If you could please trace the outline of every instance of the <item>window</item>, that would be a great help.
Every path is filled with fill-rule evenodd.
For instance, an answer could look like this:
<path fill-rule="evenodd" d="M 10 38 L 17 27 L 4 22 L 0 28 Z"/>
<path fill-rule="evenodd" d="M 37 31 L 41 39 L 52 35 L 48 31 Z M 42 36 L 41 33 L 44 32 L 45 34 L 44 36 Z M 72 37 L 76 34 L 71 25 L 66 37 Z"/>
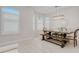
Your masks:
<path fill-rule="evenodd" d="M 1 15 L 2 25 L 1 30 L 2 34 L 9 34 L 18 33 L 19 31 L 19 12 L 15 9 L 11 7 L 5 7 L 1 9 Z"/>
<path fill-rule="evenodd" d="M 50 25 L 50 21 L 49 17 L 45 17 L 44 22 L 44 24 L 47 30 L 48 28 L 48 31 L 50 26 L 48 25 Z"/>
<path fill-rule="evenodd" d="M 43 28 L 45 25 L 46 29 L 49 29 L 49 23 L 50 21 L 48 17 L 46 16 L 38 16 L 38 15 L 34 17 L 33 22 L 33 29 L 39 31 L 44 29 Z M 34 28 L 35 28 L 36 29 L 34 29 Z"/>
<path fill-rule="evenodd" d="M 37 20 L 37 30 L 42 30 L 43 28 L 43 17 L 38 17 Z"/>

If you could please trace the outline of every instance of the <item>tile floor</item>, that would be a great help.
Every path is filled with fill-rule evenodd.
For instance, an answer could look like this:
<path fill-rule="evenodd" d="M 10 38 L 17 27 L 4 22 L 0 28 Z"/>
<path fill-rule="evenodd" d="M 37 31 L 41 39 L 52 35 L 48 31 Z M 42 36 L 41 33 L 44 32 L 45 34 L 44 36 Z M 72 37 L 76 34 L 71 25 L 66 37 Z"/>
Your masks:
<path fill-rule="evenodd" d="M 18 50 L 20 53 L 76 53 L 74 52 L 78 53 L 77 52 L 79 53 L 79 44 L 78 42 L 78 46 L 74 48 L 71 42 L 71 45 L 67 44 L 66 47 L 62 48 L 59 46 L 48 42 L 44 41 L 41 40 L 41 37 L 37 37 L 39 38 L 33 38 L 35 39 L 31 38 L 33 39 L 29 39 L 21 41 L 18 42 L 19 45 Z"/>

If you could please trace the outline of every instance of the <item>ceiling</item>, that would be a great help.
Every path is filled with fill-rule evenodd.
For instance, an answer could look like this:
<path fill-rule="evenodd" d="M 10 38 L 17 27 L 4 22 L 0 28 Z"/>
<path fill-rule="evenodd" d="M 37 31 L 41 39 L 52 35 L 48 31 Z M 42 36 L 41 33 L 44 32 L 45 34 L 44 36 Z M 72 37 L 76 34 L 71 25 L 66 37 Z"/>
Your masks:
<path fill-rule="evenodd" d="M 16 6 L 11 6 L 13 7 L 20 10 L 21 9 L 23 9 L 28 8 L 26 9 L 30 8 L 33 9 L 34 12 L 40 14 L 48 15 L 54 13 L 56 13 L 56 7 L 57 7 L 57 10 L 65 10 L 73 6 L 18 6 L 14 7 Z"/>
<path fill-rule="evenodd" d="M 70 6 L 58 6 L 57 9 L 56 8 L 56 6 L 34 6 L 32 7 L 34 11 L 34 12 L 42 14 L 48 14 L 56 12 L 56 10 L 57 10 L 60 9 L 58 10 L 62 10 L 65 9 L 63 10 L 70 8 Z"/>

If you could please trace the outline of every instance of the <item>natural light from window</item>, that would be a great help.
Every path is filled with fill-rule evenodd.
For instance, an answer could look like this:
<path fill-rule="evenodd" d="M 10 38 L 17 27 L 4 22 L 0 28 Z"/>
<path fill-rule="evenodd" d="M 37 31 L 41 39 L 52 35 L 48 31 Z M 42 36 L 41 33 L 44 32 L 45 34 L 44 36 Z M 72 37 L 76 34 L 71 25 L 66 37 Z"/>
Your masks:
<path fill-rule="evenodd" d="M 1 18 L 2 22 L 1 26 L 2 24 L 1 30 L 2 34 L 9 34 L 18 33 L 19 31 L 19 11 L 14 8 L 10 7 L 3 7 L 1 10 Z"/>

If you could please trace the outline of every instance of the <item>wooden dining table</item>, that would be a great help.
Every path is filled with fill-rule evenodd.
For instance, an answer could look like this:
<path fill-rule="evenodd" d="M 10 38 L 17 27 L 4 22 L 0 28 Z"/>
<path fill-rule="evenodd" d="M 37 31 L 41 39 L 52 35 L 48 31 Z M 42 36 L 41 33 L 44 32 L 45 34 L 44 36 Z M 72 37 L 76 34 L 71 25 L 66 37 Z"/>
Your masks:
<path fill-rule="evenodd" d="M 67 39 L 65 39 L 68 34 L 72 34 L 74 32 L 66 32 L 68 31 L 63 32 L 59 31 L 47 30 L 43 30 L 43 34 L 41 34 L 42 36 L 42 40 L 44 40 L 55 44 L 61 46 L 63 48 L 67 42 Z M 47 37 L 47 34 L 49 38 L 44 38 Z M 53 41 L 54 41 L 55 42 L 53 42 Z M 60 43 L 60 44 L 59 45 L 59 43 Z"/>

